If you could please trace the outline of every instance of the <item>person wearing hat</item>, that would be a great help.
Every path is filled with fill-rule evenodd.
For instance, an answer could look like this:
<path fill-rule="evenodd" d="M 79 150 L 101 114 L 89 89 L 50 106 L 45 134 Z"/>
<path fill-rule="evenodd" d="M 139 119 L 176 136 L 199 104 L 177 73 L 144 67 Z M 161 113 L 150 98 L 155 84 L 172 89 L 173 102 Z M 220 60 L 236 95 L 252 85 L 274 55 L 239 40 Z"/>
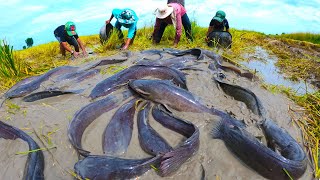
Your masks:
<path fill-rule="evenodd" d="M 211 32 L 216 31 L 224 31 L 225 28 L 228 33 L 229 31 L 229 24 L 226 18 L 225 19 L 226 15 L 225 12 L 220 10 L 218 10 L 215 15 L 210 22 L 209 27 L 207 33 L 207 38 Z"/>
<path fill-rule="evenodd" d="M 174 41 L 174 45 L 175 47 L 179 43 L 182 32 L 182 27 L 183 25 L 187 38 L 191 41 L 193 41 L 191 29 L 191 24 L 186 12 L 186 9 L 179 3 L 169 3 L 162 7 L 157 8 L 155 12 L 156 18 L 154 29 L 152 36 L 154 44 L 155 43 L 159 43 L 163 35 L 164 31 L 168 24 L 173 24 L 174 28 L 175 26 L 176 32 Z"/>
<path fill-rule="evenodd" d="M 128 28 L 128 32 L 127 39 L 121 48 L 122 50 L 128 49 L 129 45 L 132 44 L 136 35 L 137 28 L 137 24 L 138 18 L 136 14 L 133 10 L 127 8 L 125 9 L 113 9 L 111 16 L 107 21 L 106 19 L 106 24 L 109 24 L 113 18 L 114 16 L 117 20 L 115 24 L 115 28 L 119 31 L 119 38 L 123 39 L 123 34 L 121 30 L 122 25 L 123 26 L 126 28 Z"/>
<path fill-rule="evenodd" d="M 66 55 L 66 51 L 69 51 L 76 59 L 79 55 L 79 45 L 82 50 L 84 56 L 88 55 L 87 54 L 86 50 L 76 31 L 76 27 L 74 23 L 70 21 L 65 24 L 66 25 L 61 25 L 54 30 L 54 34 L 57 40 L 59 41 L 60 45 L 60 50 L 62 55 L 64 56 Z M 74 46 L 75 50 L 75 51 L 70 47 L 66 44 L 68 43 L 70 46 Z"/>

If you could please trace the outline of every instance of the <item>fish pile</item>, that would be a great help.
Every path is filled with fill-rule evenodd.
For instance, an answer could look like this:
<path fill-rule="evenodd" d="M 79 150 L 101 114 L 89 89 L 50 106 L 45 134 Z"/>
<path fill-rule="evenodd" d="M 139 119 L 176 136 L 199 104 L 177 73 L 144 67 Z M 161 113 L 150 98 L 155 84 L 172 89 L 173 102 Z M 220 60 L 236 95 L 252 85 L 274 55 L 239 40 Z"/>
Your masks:
<path fill-rule="evenodd" d="M 134 65 L 128 67 L 96 84 L 87 97 L 92 101 L 78 110 L 73 116 L 68 126 L 68 137 L 70 142 L 79 155 L 79 161 L 74 164 L 75 173 L 82 179 L 128 179 L 140 176 L 151 169 L 155 169 L 158 175 L 163 177 L 172 175 L 186 162 L 196 154 L 200 146 L 200 132 L 198 127 L 193 123 L 182 118 L 173 112 L 207 113 L 217 117 L 213 122 L 212 138 L 222 140 L 229 150 L 233 153 L 244 163 L 262 176 L 269 179 L 297 179 L 303 175 L 307 167 L 307 157 L 302 147 L 282 128 L 269 118 L 259 98 L 250 90 L 237 85 L 230 84 L 224 81 L 225 77 L 224 71 L 231 71 L 243 77 L 251 79 L 256 78 L 251 72 L 241 70 L 235 66 L 225 63 L 222 57 L 213 52 L 197 48 L 185 50 L 170 49 L 141 51 L 142 58 L 137 59 Z M 102 59 L 81 67 L 71 66 L 63 66 L 53 69 L 42 75 L 31 77 L 21 81 L 15 85 L 4 95 L 5 99 L 9 99 L 21 97 L 24 102 L 32 102 L 51 97 L 67 94 L 81 94 L 88 90 L 90 86 L 79 89 L 69 89 L 74 85 L 98 75 L 103 66 L 112 64 L 125 62 L 130 56 L 130 52 L 127 52 L 126 57 Z M 209 68 L 212 75 L 212 79 L 226 95 L 244 103 L 248 109 L 259 117 L 261 121 L 258 125 L 263 131 L 268 141 L 268 147 L 245 129 L 246 124 L 237 119 L 231 114 L 216 107 L 208 107 L 195 95 L 188 90 L 185 70 L 204 71 L 194 65 L 200 63 L 209 63 Z M 82 137 L 87 127 L 101 115 L 112 110 L 116 110 L 103 133 L 102 142 L 103 154 L 93 154 L 82 146 Z M 25 179 L 44 179 L 44 157 L 41 150 L 29 153 L 25 173 Z M 7 139 L 13 139 L 20 138 L 27 142 L 31 151 L 39 148 L 36 142 L 29 136 L 21 130 L 0 121 L 0 137 Z M 128 149 L 133 133 L 133 123 L 137 122 L 139 145 L 150 157 L 134 159 L 129 159 L 122 156 Z M 182 135 L 186 138 L 174 148 L 148 123 L 152 118 L 164 127 Z M 42 84 L 50 79 L 56 82 L 53 86 L 41 91 L 37 91 Z M 164 59 L 164 55 L 170 55 L 170 58 Z"/>

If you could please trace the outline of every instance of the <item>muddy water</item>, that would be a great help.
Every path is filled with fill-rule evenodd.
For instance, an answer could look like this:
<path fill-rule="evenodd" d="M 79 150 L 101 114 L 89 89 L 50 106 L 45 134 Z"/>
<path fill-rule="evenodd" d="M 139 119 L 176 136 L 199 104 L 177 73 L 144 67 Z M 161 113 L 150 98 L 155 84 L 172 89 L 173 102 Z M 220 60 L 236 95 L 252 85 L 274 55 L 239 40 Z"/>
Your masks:
<path fill-rule="evenodd" d="M 29 103 L 22 102 L 20 98 L 13 99 L 11 102 L 19 106 L 20 110 L 10 109 L 7 105 L 0 109 L 1 119 L 7 123 L 17 127 L 22 128 L 38 143 L 40 147 L 56 147 L 44 152 L 45 160 L 45 170 L 44 174 L 46 179 L 61 179 L 70 180 L 74 178 L 69 174 L 73 169 L 74 165 L 78 160 L 77 154 L 69 142 L 67 134 L 67 127 L 73 116 L 80 108 L 90 103 L 90 101 L 87 97 L 96 84 L 110 75 L 106 74 L 99 74 L 79 84 L 72 85 L 71 89 L 83 88 L 87 89 L 80 95 L 65 95 L 58 97 L 54 97 Z M 200 149 L 191 159 L 182 165 L 180 169 L 169 177 L 160 177 L 154 170 L 150 170 L 139 178 L 144 180 L 157 179 L 173 179 L 177 180 L 196 179 L 200 179 L 202 174 L 201 165 L 205 168 L 207 179 L 265 179 L 257 173 L 249 168 L 236 157 L 227 149 L 222 141 L 218 139 L 212 139 L 210 135 L 214 122 L 218 121 L 219 117 L 203 113 L 185 113 L 174 111 L 174 114 L 195 124 L 200 129 Z M 207 68 L 208 63 L 202 63 L 197 66 L 205 71 L 185 71 L 187 74 L 187 84 L 189 89 L 192 93 L 200 98 L 202 102 L 208 106 L 234 114 L 237 119 L 244 120 L 248 127 L 248 131 L 253 133 L 257 137 L 262 135 L 261 131 L 255 126 L 260 119 L 249 111 L 244 103 L 237 101 L 230 97 L 224 94 L 212 80 L 213 73 Z M 268 116 L 284 128 L 299 142 L 301 142 L 301 135 L 298 129 L 292 122 L 288 111 L 288 107 L 297 108 L 296 105 L 281 94 L 272 94 L 259 86 L 259 82 L 250 81 L 231 72 L 225 72 L 228 83 L 236 84 L 249 89 L 254 92 L 261 101 L 267 111 Z M 22 177 L 27 155 L 15 155 L 16 152 L 27 151 L 28 147 L 24 141 L 20 140 L 6 140 L 0 139 L 0 150 L 1 154 L 0 167 L 0 179 L 21 179 Z M 111 111 L 102 115 L 93 122 L 85 131 L 82 140 L 83 148 L 95 154 L 102 154 L 102 134 L 110 119 L 117 109 Z M 162 126 L 153 120 L 150 113 L 150 125 L 174 147 L 178 146 L 186 138 Z M 129 158 L 144 158 L 151 156 L 144 152 L 139 145 L 137 127 L 135 121 L 132 139 L 127 152 L 120 157 Z M 120 64 L 122 66 L 131 66 L 135 60 L 142 57 L 139 53 L 135 53 L 127 62 Z M 302 179 L 312 179 L 312 171 L 309 166 Z M 35 132 L 40 136 L 49 136 L 51 141 L 50 145 L 47 140 L 40 141 Z M 41 89 L 55 84 L 52 79 L 42 85 Z M 118 93 L 122 91 L 121 89 L 113 93 Z M 105 69 L 110 66 L 104 66 L 101 68 Z"/>
<path fill-rule="evenodd" d="M 277 61 L 277 57 L 270 55 L 269 55 L 267 51 L 260 47 L 256 47 L 254 54 L 246 54 L 244 57 L 250 61 L 246 62 L 242 62 L 241 64 L 252 70 L 257 71 L 258 74 L 262 76 L 263 79 L 266 83 L 274 85 L 283 86 L 291 89 L 298 94 L 302 95 L 308 93 L 313 93 L 317 91 L 317 88 L 315 87 L 311 84 L 307 82 L 301 81 L 292 81 L 287 78 L 280 73 L 279 74 L 279 69 L 274 65 Z"/>

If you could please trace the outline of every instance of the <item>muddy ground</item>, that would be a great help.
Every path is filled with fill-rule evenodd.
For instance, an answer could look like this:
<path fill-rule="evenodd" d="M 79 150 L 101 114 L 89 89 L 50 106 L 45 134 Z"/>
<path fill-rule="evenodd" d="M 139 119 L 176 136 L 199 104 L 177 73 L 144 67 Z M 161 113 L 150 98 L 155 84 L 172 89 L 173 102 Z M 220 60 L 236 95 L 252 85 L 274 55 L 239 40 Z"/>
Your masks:
<path fill-rule="evenodd" d="M 67 134 L 67 127 L 74 114 L 82 107 L 90 103 L 88 96 L 97 83 L 112 75 L 100 73 L 78 84 L 71 84 L 65 89 L 85 89 L 84 93 L 58 96 L 28 103 L 23 102 L 21 98 L 16 98 L 9 101 L 0 110 L 0 119 L 9 124 L 22 129 L 26 132 L 42 147 L 55 147 L 43 152 L 45 157 L 45 169 L 44 173 L 46 179 L 74 179 L 70 173 L 78 159 L 77 153 L 70 143 Z M 205 169 L 206 179 L 236 179 L 255 180 L 264 178 L 248 167 L 229 151 L 221 140 L 211 138 L 210 134 L 214 123 L 220 118 L 204 113 L 185 113 L 174 111 L 174 114 L 195 124 L 200 129 L 200 149 L 192 158 L 182 165 L 180 169 L 169 177 L 160 177 L 154 170 L 150 170 L 138 178 L 143 180 L 158 179 L 173 179 L 177 180 L 200 179 L 202 174 L 201 163 Z M 208 106 L 231 113 L 239 120 L 244 120 L 248 127 L 248 131 L 257 136 L 263 136 L 262 132 L 256 125 L 260 119 L 250 111 L 243 102 L 237 101 L 223 92 L 212 80 L 213 72 L 208 69 L 208 62 L 213 61 L 208 57 L 195 67 L 199 67 L 204 71 L 184 70 L 187 75 L 187 84 L 189 91 L 200 98 L 202 102 Z M 302 145 L 302 135 L 292 120 L 289 109 L 301 109 L 282 94 L 273 94 L 260 87 L 260 80 L 252 80 L 239 76 L 231 71 L 222 71 L 226 76 L 226 82 L 249 89 L 256 94 L 267 111 L 267 115 L 285 129 Z M 8 140 L 0 139 L 0 179 L 22 179 L 27 155 L 16 155 L 17 152 L 28 151 L 28 144 L 21 140 Z M 95 154 L 103 154 L 102 147 L 102 133 L 116 109 L 114 109 L 96 119 L 86 130 L 82 139 L 83 148 Z M 185 138 L 179 134 L 163 127 L 153 119 L 150 113 L 150 124 L 155 129 L 174 147 L 178 146 Z M 135 122 L 132 139 L 127 153 L 120 157 L 135 158 L 151 157 L 141 149 L 138 139 L 137 126 Z M 127 61 L 116 65 L 121 67 L 132 66 L 137 59 L 141 59 L 142 55 L 135 51 Z M 38 91 L 56 85 L 53 78 L 43 84 Z M 312 179 L 312 169 L 309 164 L 306 172 L 301 179 Z M 109 65 L 103 66 L 101 71 L 110 72 Z M 115 56 L 115 58 L 125 56 L 122 52 Z M 150 60 L 158 56 L 151 56 Z M 113 93 L 120 93 L 121 89 Z M 172 57 L 167 54 L 165 58 Z M 43 138 L 41 142 L 38 137 Z"/>

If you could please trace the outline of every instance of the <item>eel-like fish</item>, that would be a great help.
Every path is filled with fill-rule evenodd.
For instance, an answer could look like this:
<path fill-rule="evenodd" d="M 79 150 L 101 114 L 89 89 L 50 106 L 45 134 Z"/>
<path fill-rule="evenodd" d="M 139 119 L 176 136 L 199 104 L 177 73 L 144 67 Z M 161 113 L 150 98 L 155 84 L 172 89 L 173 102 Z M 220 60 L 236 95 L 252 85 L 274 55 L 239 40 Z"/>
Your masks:
<path fill-rule="evenodd" d="M 83 92 L 84 89 L 79 89 L 81 90 L 68 91 L 52 90 L 47 90 L 34 93 L 28 95 L 22 98 L 24 99 L 21 99 L 25 102 L 32 102 L 37 101 L 43 99 L 52 97 L 67 94 L 77 94 Z"/>
<path fill-rule="evenodd" d="M 178 56 L 180 57 L 175 57 L 163 60 L 145 60 L 147 59 L 139 60 L 137 63 L 137 65 L 155 66 L 165 66 L 174 68 L 179 69 L 183 68 L 187 65 L 184 64 L 187 62 L 194 61 L 198 60 L 195 57 L 191 56 Z"/>
<path fill-rule="evenodd" d="M 218 82 L 219 85 L 224 92 L 230 96 L 234 97 L 234 99 L 240 101 L 244 102 L 247 106 L 254 114 L 258 115 L 264 119 L 266 118 L 266 112 L 261 102 L 257 96 L 250 90 L 237 85 L 232 85 L 221 81 L 216 78 L 213 79 L 217 82 Z"/>
<path fill-rule="evenodd" d="M 156 155 L 166 153 L 172 151 L 173 149 L 163 137 L 159 134 L 150 126 L 148 118 L 150 109 L 150 102 L 141 109 L 140 109 L 138 113 L 137 120 L 138 130 L 138 134 L 140 145 L 144 151 L 152 155 Z"/>
<path fill-rule="evenodd" d="M 152 166 L 156 167 L 159 163 L 161 156 L 151 157 L 153 158 L 137 159 L 126 159 L 108 156 L 91 155 L 77 162 L 74 167 L 75 171 L 82 179 L 99 180 L 117 180 L 122 179 L 120 180 L 136 178 L 151 169 Z"/>
<path fill-rule="evenodd" d="M 182 50 L 182 51 L 174 49 L 169 48 L 165 48 L 164 51 L 172 55 L 177 56 L 182 56 L 188 54 L 190 54 L 196 56 L 198 60 L 203 59 L 204 59 L 203 52 L 203 50 L 199 48 L 194 48 L 186 50 Z"/>
<path fill-rule="evenodd" d="M 173 150 L 167 153 L 165 153 L 161 159 L 159 170 L 159 174 L 162 176 L 167 176 L 171 174 L 177 170 L 181 165 L 189 159 L 198 151 L 200 143 L 199 136 L 199 129 L 193 124 L 189 122 L 174 116 L 163 108 L 163 107 L 159 105 L 153 108 L 152 113 L 154 119 L 165 127 L 183 135 L 187 138 L 183 143 Z"/>
<path fill-rule="evenodd" d="M 44 173 L 43 175 L 44 167 L 44 157 L 43 152 L 41 150 L 37 151 L 28 153 L 28 157 L 25 168 L 24 173 L 23 179 L 28 180 L 43 180 L 44 178 Z M 27 134 L 21 130 L 15 127 L 9 125 L 1 121 L 0 122 L 0 137 L 2 138 L 14 140 L 17 138 L 19 138 L 27 142 L 29 146 L 29 151 L 35 150 L 40 148 L 36 142 Z"/>
<path fill-rule="evenodd" d="M 174 109 L 178 111 L 191 112 L 201 113 L 205 112 L 210 113 L 216 115 L 224 114 L 224 112 L 211 108 L 211 109 L 202 104 L 197 97 L 196 98 L 193 94 L 186 90 L 176 86 L 170 81 L 166 80 L 156 80 L 141 79 L 137 80 L 133 80 L 129 82 L 129 87 L 146 99 L 162 104 L 167 105 Z"/>
<path fill-rule="evenodd" d="M 111 119 L 109 123 L 104 131 L 102 141 L 103 152 L 106 154 L 111 155 L 120 155 L 126 152 L 128 147 L 131 140 L 133 128 L 133 123 L 135 111 L 135 103 L 137 100 L 137 98 L 135 98 L 130 101 L 119 108 L 116 112 Z"/>
<path fill-rule="evenodd" d="M 85 71 L 96 67 L 105 65 L 114 64 L 121 63 L 129 59 L 127 58 L 129 57 L 121 57 L 117 58 L 108 58 L 99 60 L 92 63 L 89 63 L 89 64 L 85 66 L 80 68 L 79 70 L 81 70 Z"/>
<path fill-rule="evenodd" d="M 282 129 L 276 126 L 273 122 L 266 120 L 263 124 L 263 128 L 269 138 L 280 147 L 282 156 L 264 145 L 251 134 L 245 130 L 243 124 L 232 118 L 227 116 L 218 122 L 217 122 L 212 132 L 213 138 L 218 138 L 224 141 L 225 145 L 241 160 L 250 167 L 266 178 L 271 179 L 289 179 L 287 172 L 293 179 L 297 179 L 302 176 L 306 169 L 307 163 L 306 157 L 304 151 L 292 137 Z"/>
<path fill-rule="evenodd" d="M 107 95 L 116 90 L 120 88 L 130 80 L 143 78 L 144 77 L 151 76 L 155 78 L 165 79 L 169 79 L 171 80 L 178 85 L 184 88 L 186 88 L 186 80 L 185 75 L 181 72 L 175 69 L 167 67 L 159 66 L 150 66 L 138 65 L 134 65 L 98 83 L 91 92 L 89 96 L 92 99 Z"/>
<path fill-rule="evenodd" d="M 107 96 L 106 98 L 96 101 L 85 106 L 80 109 L 80 110 L 76 112 L 68 127 L 68 136 L 71 143 L 74 147 L 79 153 L 79 154 L 83 156 L 87 156 L 90 152 L 83 149 L 81 143 L 82 136 L 86 128 L 97 118 L 104 113 L 109 111 L 119 106 L 120 102 L 129 97 L 133 94 L 129 91 L 126 93 L 122 94 L 122 97 L 113 96 Z"/>
<path fill-rule="evenodd" d="M 48 79 L 52 76 L 68 72 L 70 72 L 74 71 L 78 69 L 78 67 L 66 66 L 61 66 L 56 68 L 55 68 L 42 75 L 41 75 L 29 82 L 25 84 L 23 84 L 19 86 L 15 89 L 5 94 L 5 98 L 8 99 L 13 98 L 20 97 L 32 92 L 40 87 L 40 84 Z"/>
<path fill-rule="evenodd" d="M 145 54 L 150 55 L 156 54 L 159 55 L 159 58 L 153 61 L 158 61 L 162 59 L 163 57 L 162 53 L 164 52 L 161 50 L 153 49 L 149 49 L 151 50 L 147 50 L 141 51 L 141 54 Z M 148 60 L 150 59 L 147 58 L 142 58 Z"/>

